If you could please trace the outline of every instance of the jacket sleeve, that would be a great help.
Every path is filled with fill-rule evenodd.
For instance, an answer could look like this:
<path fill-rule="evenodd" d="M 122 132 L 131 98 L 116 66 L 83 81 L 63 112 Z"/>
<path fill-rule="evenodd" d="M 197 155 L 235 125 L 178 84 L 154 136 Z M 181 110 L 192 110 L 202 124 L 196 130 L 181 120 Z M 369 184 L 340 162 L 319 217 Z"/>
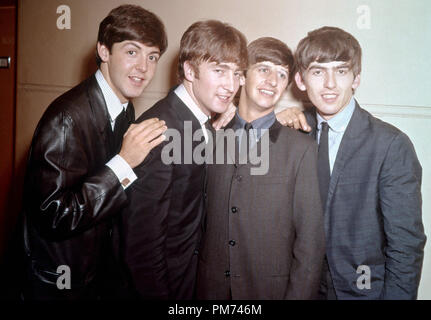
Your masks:
<path fill-rule="evenodd" d="M 34 136 L 27 169 L 24 199 L 24 208 L 29 219 L 42 236 L 55 240 L 61 240 L 90 228 L 104 219 L 120 211 L 122 207 L 126 202 L 126 195 L 116 176 L 104 163 L 104 159 L 96 159 L 95 155 L 89 149 L 86 139 L 98 139 L 98 137 L 90 137 L 66 112 L 60 112 L 54 116 L 44 116 L 39 124 Z M 94 164 L 100 162 L 100 167 Z"/>
<path fill-rule="evenodd" d="M 295 239 L 293 247 L 293 258 L 290 273 L 290 277 L 287 295 L 287 299 L 312 299 L 316 297 L 318 290 L 325 251 L 322 207 L 320 199 L 319 186 L 317 178 L 317 145 L 311 142 L 300 162 L 295 181 L 295 192 L 293 198 L 293 215 L 295 230 Z"/>
<path fill-rule="evenodd" d="M 385 280 L 382 299 L 416 299 L 420 279 L 423 260 L 423 251 L 426 240 L 421 215 L 421 181 L 422 169 L 418 160 L 412 144 L 406 134 L 400 133 L 392 140 L 383 163 L 379 183 L 379 198 L 381 210 L 383 215 L 384 231 L 387 243 L 385 250 L 386 259 L 385 264 Z"/>
<path fill-rule="evenodd" d="M 168 215 L 172 196 L 172 185 L 174 170 L 174 165 L 165 165 L 161 159 L 161 150 L 164 143 L 151 151 L 150 155 L 144 163 L 135 169 L 138 179 L 127 190 L 129 205 L 122 214 L 122 235 L 123 257 L 132 282 L 132 286 L 141 298 L 150 299 L 171 299 L 168 281 L 168 270 L 166 254 L 167 250 Z"/>

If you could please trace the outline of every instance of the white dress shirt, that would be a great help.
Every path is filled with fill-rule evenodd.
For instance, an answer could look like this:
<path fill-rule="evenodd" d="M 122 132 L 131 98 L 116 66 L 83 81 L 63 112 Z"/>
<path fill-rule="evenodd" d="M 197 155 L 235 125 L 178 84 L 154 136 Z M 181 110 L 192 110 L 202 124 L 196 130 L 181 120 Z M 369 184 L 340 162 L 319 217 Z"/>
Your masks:
<path fill-rule="evenodd" d="M 121 112 L 127 108 L 128 102 L 123 104 L 114 92 L 105 79 L 101 71 L 97 70 L 95 76 L 104 98 L 110 118 L 111 127 L 113 131 L 115 126 L 115 121 Z M 118 154 L 105 164 L 115 173 L 123 187 L 125 189 L 131 185 L 137 178 L 133 170 L 127 162 Z"/>
<path fill-rule="evenodd" d="M 206 143 L 208 143 L 208 134 L 205 125 L 205 123 L 211 118 L 205 114 L 197 105 L 190 95 L 187 91 L 183 84 L 180 84 L 174 91 L 174 92 L 179 98 L 189 109 L 197 119 L 199 122 L 201 126 L 205 139 Z"/>

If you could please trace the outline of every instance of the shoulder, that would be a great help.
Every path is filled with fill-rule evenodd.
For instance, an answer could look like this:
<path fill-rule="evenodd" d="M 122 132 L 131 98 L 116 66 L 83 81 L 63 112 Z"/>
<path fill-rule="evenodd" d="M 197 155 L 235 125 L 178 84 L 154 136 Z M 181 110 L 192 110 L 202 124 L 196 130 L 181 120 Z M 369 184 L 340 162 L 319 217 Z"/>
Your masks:
<path fill-rule="evenodd" d="M 91 112 L 91 107 L 88 94 L 90 86 L 91 78 L 89 78 L 64 93 L 55 99 L 47 108 L 44 112 L 40 120 L 36 129 L 36 132 L 43 131 L 54 132 L 54 130 L 61 130 L 74 127 L 74 124 L 79 123 L 81 127 L 85 123 L 94 124 L 95 119 L 89 115 Z"/>
<path fill-rule="evenodd" d="M 395 141 L 397 141 L 404 144 L 404 143 L 411 144 L 409 137 L 402 131 L 398 128 L 393 125 L 375 117 L 371 113 L 364 109 L 358 106 L 358 112 L 361 114 L 361 118 L 367 121 L 369 126 L 367 130 L 373 140 L 383 145 L 391 145 Z"/>
<path fill-rule="evenodd" d="M 54 117 L 59 114 L 65 114 L 72 115 L 75 113 L 80 113 L 87 112 L 86 107 L 89 107 L 88 87 L 90 86 L 91 78 L 89 78 L 64 93 L 55 99 L 48 107 L 45 112 L 46 116 L 50 117 Z"/>
<path fill-rule="evenodd" d="M 141 116 L 139 116 L 136 122 L 141 122 L 147 119 L 156 117 L 166 121 L 166 116 L 170 119 L 174 118 L 175 111 L 173 106 L 175 102 L 176 95 L 171 91 L 167 96 L 157 102 L 151 107 L 147 110 L 143 112 Z"/>
<path fill-rule="evenodd" d="M 309 146 L 316 145 L 316 143 L 312 136 L 308 134 L 298 130 L 280 125 L 281 126 L 280 133 L 280 138 L 286 140 L 289 144 L 290 145 L 307 149 Z"/>

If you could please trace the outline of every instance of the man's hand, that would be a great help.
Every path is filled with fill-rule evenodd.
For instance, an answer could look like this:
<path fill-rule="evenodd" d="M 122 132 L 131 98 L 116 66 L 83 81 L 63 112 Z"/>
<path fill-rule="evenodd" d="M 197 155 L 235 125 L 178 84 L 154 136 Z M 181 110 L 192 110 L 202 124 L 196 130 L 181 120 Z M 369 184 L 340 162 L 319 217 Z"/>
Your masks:
<path fill-rule="evenodd" d="M 132 169 L 141 164 L 151 150 L 165 140 L 166 136 L 162 135 L 167 129 L 165 122 L 156 118 L 152 118 L 144 121 L 138 124 L 132 124 L 124 135 L 121 149 L 119 155 L 129 164 Z"/>
<path fill-rule="evenodd" d="M 225 126 L 231 121 L 234 116 L 237 109 L 235 105 L 232 102 L 224 113 L 220 114 L 217 120 L 212 123 L 214 124 L 212 124 L 215 130 L 218 130 Z"/>
<path fill-rule="evenodd" d="M 313 129 L 309 126 L 307 122 L 304 114 L 300 108 L 296 107 L 291 107 L 286 109 L 285 109 L 276 114 L 277 119 L 280 123 L 281 124 L 285 126 L 288 126 L 297 130 L 300 129 L 304 131 L 309 132 Z"/>

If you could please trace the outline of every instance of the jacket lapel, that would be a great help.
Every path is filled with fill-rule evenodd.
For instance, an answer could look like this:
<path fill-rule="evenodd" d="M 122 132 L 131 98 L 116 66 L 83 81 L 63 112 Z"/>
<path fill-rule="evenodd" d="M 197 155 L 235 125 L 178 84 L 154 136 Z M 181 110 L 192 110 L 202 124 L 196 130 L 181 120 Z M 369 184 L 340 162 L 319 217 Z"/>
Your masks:
<path fill-rule="evenodd" d="M 93 123 L 99 133 L 100 137 L 100 141 L 102 141 L 104 146 L 107 159 L 109 159 L 114 155 L 116 151 L 114 145 L 115 142 L 110 122 L 110 117 L 107 108 L 106 103 L 101 90 L 94 75 L 88 79 L 87 94 L 91 109 L 92 114 L 91 115 L 94 120 Z"/>
<path fill-rule="evenodd" d="M 328 193 L 327 204 L 326 202 L 325 213 L 328 211 L 340 177 L 344 170 L 346 163 L 352 159 L 355 153 L 361 146 L 364 139 L 366 139 L 366 134 L 369 129 L 369 124 L 367 115 L 356 101 L 355 109 L 341 141 L 337 154 L 336 160 L 332 171 Z"/>

